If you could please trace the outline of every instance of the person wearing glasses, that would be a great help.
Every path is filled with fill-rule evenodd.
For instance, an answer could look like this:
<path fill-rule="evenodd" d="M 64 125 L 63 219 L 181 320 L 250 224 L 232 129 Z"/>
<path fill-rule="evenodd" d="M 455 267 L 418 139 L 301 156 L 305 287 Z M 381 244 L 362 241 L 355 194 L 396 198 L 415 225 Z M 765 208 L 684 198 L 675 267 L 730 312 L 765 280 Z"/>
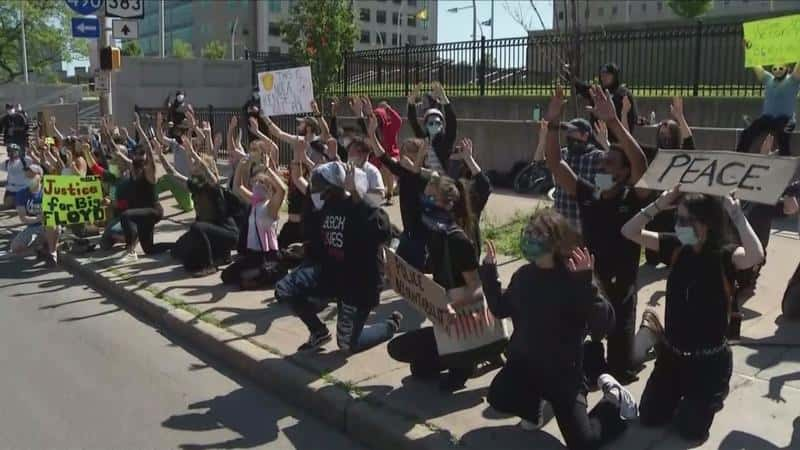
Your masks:
<path fill-rule="evenodd" d="M 743 131 L 736 149 L 737 152 L 749 152 L 754 141 L 759 137 L 771 132 L 776 137 L 780 156 L 791 156 L 790 145 L 791 132 L 796 124 L 795 118 L 797 93 L 800 89 L 800 62 L 797 62 L 790 73 L 789 64 L 775 64 L 768 73 L 761 65 L 754 67 L 755 74 L 764 86 L 764 101 L 761 116 L 755 120 Z"/>
<path fill-rule="evenodd" d="M 733 296 L 732 281 L 737 270 L 745 270 L 763 262 L 764 251 L 733 193 L 721 199 L 708 195 L 692 193 L 682 194 L 678 186 L 662 195 L 623 225 L 622 233 L 626 238 L 651 250 L 658 250 L 663 260 L 672 262 L 667 282 L 663 339 L 656 346 L 656 363 L 641 398 L 640 413 L 641 423 L 646 426 L 664 425 L 675 419 L 679 433 L 688 441 L 705 441 L 716 413 L 720 411 L 727 396 L 732 369 L 732 354 L 726 339 Z M 658 233 L 643 229 L 659 212 L 677 207 L 675 234 Z M 734 225 L 741 243 L 737 245 L 725 230 L 730 222 Z"/>

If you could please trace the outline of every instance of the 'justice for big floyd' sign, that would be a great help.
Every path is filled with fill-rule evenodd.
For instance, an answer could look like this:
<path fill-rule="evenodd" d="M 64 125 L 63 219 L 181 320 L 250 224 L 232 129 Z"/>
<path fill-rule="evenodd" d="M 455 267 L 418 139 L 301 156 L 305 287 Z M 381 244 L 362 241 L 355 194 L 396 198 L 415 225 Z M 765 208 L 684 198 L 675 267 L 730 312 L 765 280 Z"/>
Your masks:
<path fill-rule="evenodd" d="M 102 203 L 103 193 L 100 179 L 93 177 L 48 175 L 43 178 L 43 189 L 42 210 L 45 226 L 68 225 L 99 222 L 105 220 L 105 209 Z"/>
<path fill-rule="evenodd" d="M 668 190 L 679 184 L 683 192 L 692 192 L 723 196 L 735 190 L 738 198 L 760 203 L 771 204 L 777 201 L 793 177 L 800 162 L 799 158 L 781 157 L 719 151 L 699 151 L 659 150 L 658 154 L 636 187 L 649 189 Z"/>

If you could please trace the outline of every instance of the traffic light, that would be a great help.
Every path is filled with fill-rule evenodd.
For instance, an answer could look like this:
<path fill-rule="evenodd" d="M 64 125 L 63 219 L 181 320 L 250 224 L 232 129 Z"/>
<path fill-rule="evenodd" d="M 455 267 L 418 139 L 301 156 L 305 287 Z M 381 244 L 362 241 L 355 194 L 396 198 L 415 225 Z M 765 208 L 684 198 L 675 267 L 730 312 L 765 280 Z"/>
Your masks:
<path fill-rule="evenodd" d="M 107 71 L 114 70 L 119 70 L 121 66 L 121 53 L 119 48 L 111 47 L 105 47 L 100 49 L 100 68 Z"/>

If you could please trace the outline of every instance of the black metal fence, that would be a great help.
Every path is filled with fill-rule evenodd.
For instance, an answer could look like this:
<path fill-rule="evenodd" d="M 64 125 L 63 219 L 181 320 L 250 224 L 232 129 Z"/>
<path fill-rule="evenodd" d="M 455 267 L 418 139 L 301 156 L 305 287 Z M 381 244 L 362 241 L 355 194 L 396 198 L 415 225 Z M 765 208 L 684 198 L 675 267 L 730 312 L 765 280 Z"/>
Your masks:
<path fill-rule="evenodd" d="M 601 64 L 614 61 L 622 68 L 622 81 L 639 96 L 752 96 L 761 94 L 762 87 L 744 66 L 742 24 L 701 24 L 669 28 L 602 31 L 572 35 L 545 32 L 523 37 L 389 48 L 353 52 L 345 55 L 343 67 L 334 95 L 369 95 L 385 97 L 406 96 L 416 83 L 438 81 L 445 85 L 449 94 L 457 96 L 510 96 L 549 95 L 556 80 L 558 71 L 563 63 L 569 63 L 583 78 L 594 78 Z M 284 68 L 292 65 L 290 60 L 266 54 L 252 54 L 255 72 L 269 70 L 270 64 Z"/>

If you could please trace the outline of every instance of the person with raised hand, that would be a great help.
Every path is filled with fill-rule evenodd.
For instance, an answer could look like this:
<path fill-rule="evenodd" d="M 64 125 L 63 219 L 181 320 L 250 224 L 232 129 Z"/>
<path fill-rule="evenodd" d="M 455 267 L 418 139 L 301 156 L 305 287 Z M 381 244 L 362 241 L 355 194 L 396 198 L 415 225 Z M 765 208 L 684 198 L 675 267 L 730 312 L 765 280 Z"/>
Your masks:
<path fill-rule="evenodd" d="M 588 333 L 597 341 L 613 328 L 614 310 L 591 282 L 595 259 L 588 249 L 579 246 L 580 236 L 555 210 L 545 209 L 533 214 L 521 235 L 519 244 L 527 263 L 514 272 L 507 290 L 502 290 L 497 268 L 496 249 L 491 241 L 487 242 L 486 254 L 480 272 L 489 308 L 496 318 L 511 318 L 515 328 L 508 347 L 508 361 L 492 381 L 487 398 L 488 403 L 496 410 L 522 418 L 520 425 L 525 430 L 539 430 L 543 425 L 543 400 L 550 402 L 557 422 L 568 448 L 573 449 L 597 448 L 617 438 L 626 428 L 626 421 L 637 416 L 637 405 L 631 394 L 609 374 L 600 374 L 597 383 L 603 391 L 603 399 L 587 414 L 587 391 L 583 376 L 583 343 Z"/>
<path fill-rule="evenodd" d="M 360 353 L 389 339 L 399 330 L 402 314 L 394 312 L 388 320 L 369 326 L 365 326 L 371 311 L 378 305 L 383 282 L 383 264 L 380 257 L 391 236 L 391 225 L 387 214 L 382 209 L 362 200 L 367 190 L 366 173 L 352 165 L 346 165 L 337 161 L 319 165 L 311 172 L 308 189 L 310 200 L 308 209 L 303 219 L 306 243 L 304 263 L 276 283 L 275 296 L 278 301 L 286 302 L 310 332 L 309 340 L 298 348 L 299 352 L 316 351 L 332 339 L 330 331 L 317 315 L 318 306 L 311 298 L 336 298 L 338 302 L 337 325 L 337 342 L 339 349 L 349 354 Z"/>
<path fill-rule="evenodd" d="M 599 74 L 600 87 L 610 95 L 618 118 L 622 122 L 623 126 L 629 133 L 633 133 L 633 131 L 638 119 L 638 112 L 632 92 L 620 81 L 620 69 L 615 63 L 606 63 L 600 67 Z M 573 73 L 568 65 L 564 65 L 561 73 L 561 77 L 575 87 L 576 93 L 586 99 L 590 104 L 593 101 L 591 93 L 591 84 L 581 80 Z M 618 138 L 616 135 L 612 134 L 609 139 L 614 143 Z"/>
<path fill-rule="evenodd" d="M 423 115 L 423 127 L 420 127 L 417 117 L 417 109 L 416 100 L 419 95 L 420 86 L 415 87 L 414 93 L 408 99 L 407 118 L 416 137 L 426 139 L 427 145 L 426 152 L 425 167 L 443 174 L 458 176 L 447 167 L 457 136 L 457 120 L 451 103 L 440 82 L 432 82 L 430 97 L 435 100 L 437 107 L 430 105 Z"/>
<path fill-rule="evenodd" d="M 55 266 L 57 262 L 57 248 L 60 231 L 59 227 L 45 226 L 42 207 L 43 197 L 43 179 L 44 173 L 41 166 L 33 164 L 23 168 L 26 179 L 26 187 L 16 192 L 16 208 L 18 217 L 24 228 L 11 240 L 10 249 L 13 255 L 24 256 L 32 252 L 36 254 L 38 260 L 44 260 L 48 266 Z"/>
<path fill-rule="evenodd" d="M 287 202 L 287 220 L 282 227 L 278 236 L 278 242 L 281 249 L 285 250 L 293 244 L 302 243 L 304 239 L 303 226 L 303 218 L 308 191 L 308 182 L 307 178 L 314 165 L 307 156 L 305 150 L 305 144 L 298 140 L 293 147 L 293 157 L 290 163 Z"/>
<path fill-rule="evenodd" d="M 730 324 L 739 319 L 731 312 L 735 299 L 732 282 L 736 270 L 745 270 L 763 262 L 764 251 L 733 193 L 720 199 L 709 195 L 692 193 L 683 194 L 677 186 L 643 209 L 623 226 L 622 233 L 628 239 L 649 249 L 659 251 L 662 259 L 672 262 L 667 280 L 664 331 L 656 349 L 657 359 L 641 399 L 641 423 L 647 426 L 661 426 L 675 420 L 680 435 L 693 442 L 706 440 L 715 416 L 722 408 L 728 393 L 732 367 L 732 355 L 727 339 Z M 677 207 L 677 218 L 674 235 L 644 230 L 644 226 L 660 211 Z M 728 223 L 733 223 L 738 234 L 738 246 L 728 234 Z"/>
<path fill-rule="evenodd" d="M 162 146 L 168 148 L 173 155 L 173 162 L 176 172 L 187 178 L 191 176 L 191 161 L 185 147 L 186 141 L 190 140 L 191 131 L 196 127 L 196 118 L 190 109 L 186 108 L 180 117 L 183 122 L 184 115 L 188 125 L 188 129 L 182 125 L 173 127 L 169 133 L 177 136 L 169 137 L 164 135 L 163 128 L 163 115 L 159 111 L 156 116 L 155 134 L 157 139 Z M 156 194 L 166 191 L 171 192 L 180 210 L 184 212 L 189 212 L 193 210 L 194 206 L 190 192 L 176 182 L 174 177 L 162 176 L 156 182 Z M 139 138 L 147 140 L 146 136 L 142 133 Z"/>
<path fill-rule="evenodd" d="M 608 334 L 608 371 L 625 384 L 637 380 L 632 354 L 635 330 L 637 295 L 637 279 L 641 247 L 626 239 L 621 233 L 621 228 L 645 203 L 650 192 L 633 188 L 647 169 L 647 160 L 637 142 L 624 127 L 616 115 L 611 98 L 600 88 L 594 85 L 590 91 L 594 106 L 592 110 L 598 120 L 606 123 L 611 133 L 619 137 L 601 159 L 601 172 L 591 181 L 579 176 L 561 159 L 557 133 L 549 133 L 546 151 L 547 166 L 554 178 L 556 185 L 577 200 L 581 218 L 582 232 L 586 244 L 597 259 L 595 270 L 599 283 L 616 311 L 616 325 Z M 563 107 L 563 92 L 559 89 L 552 98 L 544 119 L 558 121 Z M 594 380 L 600 372 L 606 372 L 606 367 L 586 367 L 589 379 Z M 603 354 L 602 344 L 596 343 L 591 349 L 599 355 Z"/>

